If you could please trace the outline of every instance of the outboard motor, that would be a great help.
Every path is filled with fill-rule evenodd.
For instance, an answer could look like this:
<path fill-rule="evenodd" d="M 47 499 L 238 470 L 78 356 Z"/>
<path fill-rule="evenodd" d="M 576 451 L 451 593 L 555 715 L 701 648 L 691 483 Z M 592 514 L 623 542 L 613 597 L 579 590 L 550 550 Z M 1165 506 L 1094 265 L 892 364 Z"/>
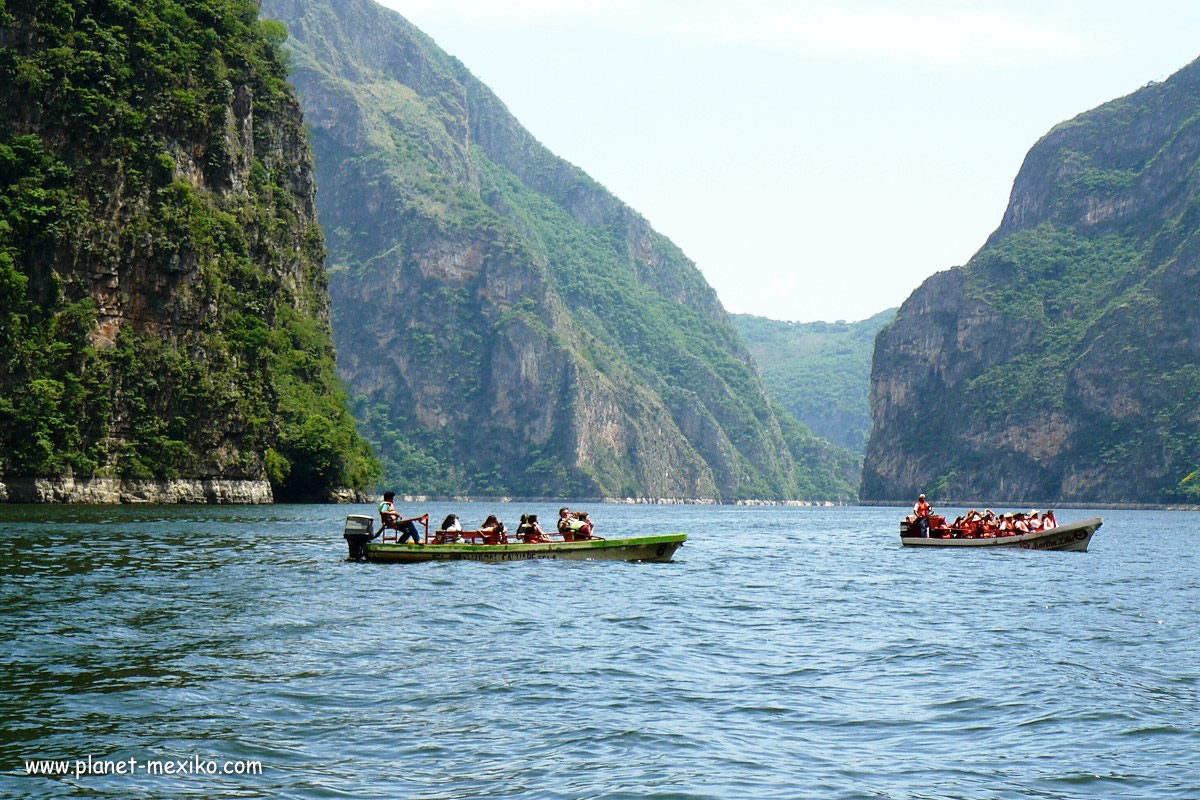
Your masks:
<path fill-rule="evenodd" d="M 350 560 L 361 560 L 365 558 L 367 542 L 371 541 L 377 535 L 374 531 L 374 519 L 366 515 L 348 515 L 345 522 L 344 537 L 348 544 L 349 556 Z"/>

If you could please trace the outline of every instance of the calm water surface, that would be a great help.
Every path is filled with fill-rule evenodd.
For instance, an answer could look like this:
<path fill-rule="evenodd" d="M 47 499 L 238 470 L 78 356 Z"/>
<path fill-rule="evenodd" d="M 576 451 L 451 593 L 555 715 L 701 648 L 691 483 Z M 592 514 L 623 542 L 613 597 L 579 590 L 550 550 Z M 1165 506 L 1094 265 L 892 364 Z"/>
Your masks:
<path fill-rule="evenodd" d="M 371 509 L 334 506 L 86 508 L 0 506 L 0 797 L 571 798 L 1200 798 L 1200 515 L 1181 512 L 1108 512 L 1089 553 L 913 551 L 897 545 L 898 509 L 591 506 L 604 536 L 688 531 L 690 539 L 672 564 L 545 562 L 373 565 L 347 562 L 340 532 L 344 514 Z M 260 760 L 263 775 L 26 777 L 26 759 L 87 759 Z M 438 519 L 453 508 L 471 525 L 496 509 L 511 527 L 525 510 L 554 520 L 554 507 L 429 505 L 418 508 Z M 1062 522 L 1093 515 L 1070 510 Z"/>

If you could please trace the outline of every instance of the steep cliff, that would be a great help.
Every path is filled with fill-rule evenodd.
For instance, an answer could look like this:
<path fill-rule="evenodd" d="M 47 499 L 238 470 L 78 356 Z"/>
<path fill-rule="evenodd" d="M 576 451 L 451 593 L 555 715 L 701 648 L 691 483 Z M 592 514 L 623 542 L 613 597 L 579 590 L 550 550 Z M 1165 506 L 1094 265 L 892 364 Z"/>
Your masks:
<path fill-rule="evenodd" d="M 864 453 L 872 425 L 869 404 L 871 363 L 875 338 L 879 331 L 894 319 L 896 312 L 894 308 L 857 322 L 824 322 L 802 323 L 778 321 L 747 314 L 732 315 L 733 321 L 759 368 L 770 396 L 818 435 L 857 454 Z"/>
<path fill-rule="evenodd" d="M 312 133 L 318 172 L 318 204 L 328 236 L 337 347 L 368 437 L 378 446 L 392 486 L 409 492 L 541 495 L 611 495 L 738 498 L 853 497 L 854 459 L 773 410 L 748 354 L 710 287 L 680 250 L 584 173 L 550 153 L 519 125 L 492 92 L 403 18 L 366 0 L 266 0 L 263 12 L 288 24 L 294 72 Z"/>
<path fill-rule="evenodd" d="M 872 374 L 873 430 L 865 462 L 862 495 L 866 499 L 909 499 L 924 488 L 945 497 L 1041 501 L 1166 503 L 1200 499 L 1200 314 L 1196 279 L 1200 261 L 1200 65 L 1197 61 L 1161 84 L 1153 84 L 1057 126 L 1031 149 L 1016 180 L 1001 226 L 966 266 L 932 276 L 904 303 L 895 322 L 877 338 Z"/>
<path fill-rule="evenodd" d="M 8 0 L 0 3 L 0 345 L 0 469 L 11 499 L 270 500 L 323 496 L 333 487 L 365 484 L 372 472 L 372 456 L 354 430 L 334 369 L 322 235 L 315 218 L 313 175 L 306 134 L 278 47 L 286 33 L 278 23 L 257 21 L 257 5 L 247 0 L 153 0 L 137 4 Z"/>

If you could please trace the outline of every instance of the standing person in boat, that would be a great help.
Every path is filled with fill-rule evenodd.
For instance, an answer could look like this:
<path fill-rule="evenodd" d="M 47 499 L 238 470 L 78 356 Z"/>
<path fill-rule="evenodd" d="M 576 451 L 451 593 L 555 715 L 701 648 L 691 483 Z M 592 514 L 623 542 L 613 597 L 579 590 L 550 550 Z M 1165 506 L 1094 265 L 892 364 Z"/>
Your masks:
<path fill-rule="evenodd" d="M 417 521 L 428 521 L 428 514 L 408 519 L 401 519 L 400 515 L 395 509 L 394 502 L 395 492 L 388 491 L 383 494 L 383 500 L 378 507 L 383 528 L 390 528 L 396 530 L 400 533 L 398 543 L 405 544 L 410 537 L 414 544 L 421 544 L 420 535 L 413 523 Z"/>
<path fill-rule="evenodd" d="M 930 520 L 933 510 L 932 506 L 927 502 L 925 493 L 921 493 L 914 507 L 914 514 L 917 519 L 917 525 L 920 532 L 919 535 L 923 538 L 929 538 Z"/>

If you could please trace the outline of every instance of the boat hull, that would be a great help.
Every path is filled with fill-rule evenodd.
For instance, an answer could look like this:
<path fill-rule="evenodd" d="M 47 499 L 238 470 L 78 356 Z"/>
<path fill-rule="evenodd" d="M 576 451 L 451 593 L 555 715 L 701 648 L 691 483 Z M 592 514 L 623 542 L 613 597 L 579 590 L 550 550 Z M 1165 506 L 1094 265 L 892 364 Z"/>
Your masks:
<path fill-rule="evenodd" d="M 913 547 L 956 547 L 995 548 L 999 547 L 1040 550 L 1075 551 L 1086 551 L 1091 540 L 1102 524 L 1102 518 L 1097 517 L 1082 521 L 1066 524 L 1050 530 L 997 538 L 944 538 L 908 536 L 906 523 L 901 523 L 901 545 Z"/>
<path fill-rule="evenodd" d="M 586 560 L 668 562 L 686 539 L 686 533 L 638 538 L 526 544 L 516 543 L 504 545 L 448 544 L 416 545 L 371 542 L 365 546 L 366 561 L 378 562 L 419 563 L 433 561 L 470 561 L 503 562 L 529 560 Z"/>

